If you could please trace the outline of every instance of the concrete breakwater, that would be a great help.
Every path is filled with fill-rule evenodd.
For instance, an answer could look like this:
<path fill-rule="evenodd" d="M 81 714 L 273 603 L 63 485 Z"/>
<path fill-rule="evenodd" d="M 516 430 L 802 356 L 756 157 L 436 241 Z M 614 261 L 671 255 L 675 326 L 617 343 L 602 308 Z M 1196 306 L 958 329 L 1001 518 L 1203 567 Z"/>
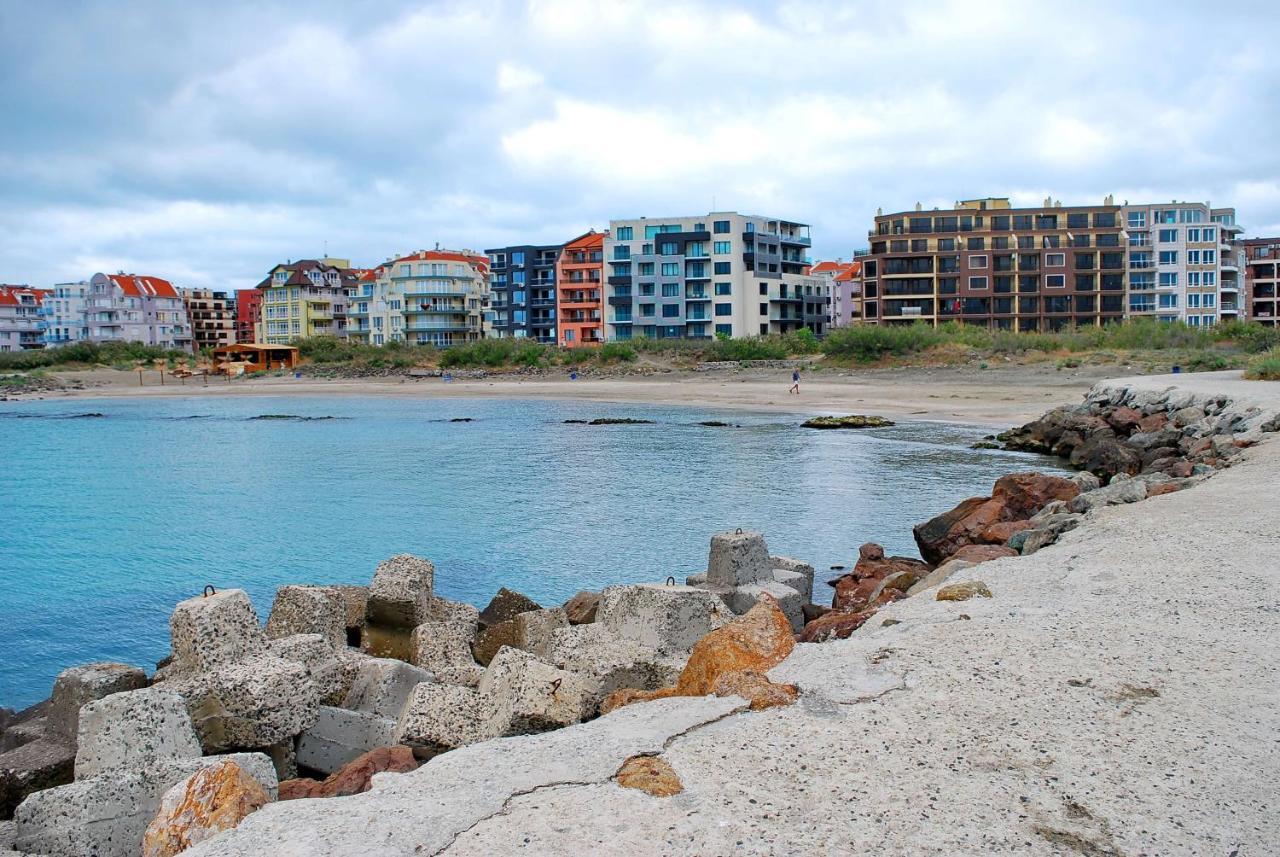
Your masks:
<path fill-rule="evenodd" d="M 805 778 L 827 775 L 812 750 L 825 744 L 811 721 L 836 730 L 842 705 L 890 705 L 939 673 L 903 668 L 883 647 L 921 645 L 939 661 L 937 630 L 960 609 L 973 629 L 1009 624 L 995 612 L 1012 602 L 1008 574 L 1029 576 L 1042 566 L 1032 554 L 1094 528 L 1066 526 L 1058 515 L 1090 522 L 1137 497 L 1136 483 L 1144 497 L 1199 485 L 1207 471 L 1176 477 L 1143 466 L 1069 480 L 1022 474 L 916 529 L 923 556 L 937 560 L 912 566 L 865 545 L 858 569 L 836 582 L 831 612 L 821 615 L 808 603 L 813 571 L 803 563 L 769 555 L 759 534 L 727 533 L 714 538 L 707 571 L 682 586 L 613 587 L 546 610 L 506 592 L 483 613 L 433 596 L 429 562 L 404 556 L 381 565 L 369 588 L 284 587 L 263 630 L 245 596 L 231 591 L 185 601 L 173 614 L 174 654 L 147 689 L 145 675 L 100 667 L 61 680 L 50 709 L 76 711 L 75 783 L 34 793 L 18 811 L 16 845 L 40 853 L 136 853 L 171 790 L 199 790 L 197 767 L 221 766 L 224 753 L 271 797 L 282 774 L 327 752 L 338 772 L 361 757 L 364 746 L 402 743 L 430 760 L 416 772 L 378 775 L 368 793 L 339 800 L 267 803 L 231 833 L 197 847 L 193 853 L 392 854 L 494 848 L 518 820 L 544 851 L 588 847 L 593 821 L 570 811 L 538 823 L 519 795 L 543 788 L 552 804 L 567 793 L 600 801 L 597 816 L 622 826 L 603 850 L 627 853 L 717 850 L 745 838 L 750 854 L 782 850 L 769 825 L 804 843 L 796 824 L 831 831 L 802 812 L 776 815 L 786 796 L 806 793 Z M 617 787 L 612 776 L 634 756 L 661 756 L 684 786 L 667 799 L 708 814 L 718 788 L 762 789 L 775 801 L 772 821 L 741 803 L 727 805 L 733 840 L 720 844 L 716 824 L 683 822 L 655 829 L 643 802 L 658 798 Z M 1186 405 L 1166 394 L 1134 410 L 1200 407 L 1214 430 L 1185 416 L 1172 448 L 1190 462 L 1206 437 L 1231 437 L 1231 450 L 1197 463 L 1210 469 L 1236 460 L 1267 431 L 1276 409 L 1201 397 Z M 1141 387 L 1101 387 L 1083 407 L 1098 415 L 1133 405 Z M 691 671 L 710 678 L 699 689 L 723 695 L 628 704 L 627 696 L 694 687 Z M 786 773 L 763 763 L 759 754 L 774 747 L 780 727 L 794 730 Z M 726 754 L 727 720 L 746 733 L 751 753 Z M 705 754 L 680 749 L 701 742 L 719 753 L 721 771 L 708 779 Z M 51 710 L 31 746 L 69 729 Z M 1034 844 L 1085 834 L 1050 825 L 1043 835 L 1026 826 Z M 1143 705 L 1154 686 L 1131 682 L 1127 705 Z M 792 634 L 845 641 L 793 649 Z M 589 720 L 540 736 L 490 738 L 545 730 Z M 1034 577 L 1025 581 L 1030 601 L 1037 591 Z M 375 655 L 408 654 L 407 662 Z"/>

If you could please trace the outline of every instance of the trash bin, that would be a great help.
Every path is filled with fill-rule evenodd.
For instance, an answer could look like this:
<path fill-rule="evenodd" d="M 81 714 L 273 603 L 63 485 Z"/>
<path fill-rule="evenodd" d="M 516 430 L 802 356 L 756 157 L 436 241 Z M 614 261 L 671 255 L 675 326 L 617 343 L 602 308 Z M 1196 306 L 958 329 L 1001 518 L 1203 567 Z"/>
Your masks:
<path fill-rule="evenodd" d="M 1182 370 L 1181 369 L 1180 365 L 1174 365 L 1171 370 L 1173 374 L 1180 374 Z"/>

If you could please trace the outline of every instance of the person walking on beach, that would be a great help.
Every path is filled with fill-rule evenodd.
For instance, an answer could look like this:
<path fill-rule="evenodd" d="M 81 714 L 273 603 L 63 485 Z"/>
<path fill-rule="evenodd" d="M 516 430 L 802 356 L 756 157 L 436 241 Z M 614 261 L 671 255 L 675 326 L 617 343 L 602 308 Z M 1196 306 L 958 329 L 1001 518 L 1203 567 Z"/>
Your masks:
<path fill-rule="evenodd" d="M 788 393 L 792 393 L 799 394 L 800 374 L 798 370 L 793 370 L 792 379 L 793 383 Z"/>

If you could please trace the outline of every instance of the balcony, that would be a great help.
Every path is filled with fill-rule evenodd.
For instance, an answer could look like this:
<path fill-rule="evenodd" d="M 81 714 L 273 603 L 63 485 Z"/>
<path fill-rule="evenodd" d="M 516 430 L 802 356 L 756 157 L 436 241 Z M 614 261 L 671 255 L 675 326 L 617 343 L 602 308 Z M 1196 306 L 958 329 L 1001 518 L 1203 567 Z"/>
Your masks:
<path fill-rule="evenodd" d="M 630 275 L 623 275 L 621 276 L 611 276 L 606 279 L 609 285 L 630 285 L 634 278 Z"/>
<path fill-rule="evenodd" d="M 453 322 L 416 321 L 406 322 L 405 329 L 410 332 L 429 331 L 442 331 L 467 332 L 470 328 L 465 324 Z"/>
<path fill-rule="evenodd" d="M 471 293 L 469 290 L 461 287 L 437 286 L 428 286 L 420 289 L 416 288 L 404 291 L 405 298 L 443 296 L 465 296 Z"/>

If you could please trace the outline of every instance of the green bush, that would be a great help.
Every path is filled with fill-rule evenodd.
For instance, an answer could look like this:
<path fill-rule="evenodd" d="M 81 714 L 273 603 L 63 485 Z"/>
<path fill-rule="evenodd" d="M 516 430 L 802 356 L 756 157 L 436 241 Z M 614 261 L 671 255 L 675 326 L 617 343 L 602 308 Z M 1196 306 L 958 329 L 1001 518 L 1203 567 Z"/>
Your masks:
<path fill-rule="evenodd" d="M 605 363 L 620 362 L 634 362 L 638 357 L 636 349 L 628 342 L 610 342 L 601 346 L 598 352 L 600 361 Z"/>
<path fill-rule="evenodd" d="M 1253 380 L 1266 380 L 1271 381 L 1280 380 L 1280 349 L 1272 349 L 1252 359 L 1247 366 L 1243 377 Z"/>

